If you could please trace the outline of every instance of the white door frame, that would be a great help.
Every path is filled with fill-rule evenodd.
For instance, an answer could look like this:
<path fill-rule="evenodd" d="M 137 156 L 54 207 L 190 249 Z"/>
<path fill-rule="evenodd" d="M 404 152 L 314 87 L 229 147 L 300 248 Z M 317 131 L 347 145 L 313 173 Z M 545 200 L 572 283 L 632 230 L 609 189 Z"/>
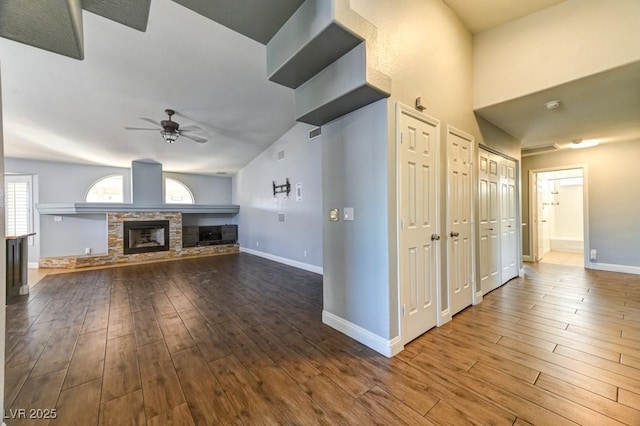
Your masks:
<path fill-rule="evenodd" d="M 396 196 L 396 217 L 398 222 L 396 228 L 396 274 L 398 306 L 398 319 L 399 335 L 402 342 L 402 300 L 400 276 L 400 243 L 401 219 L 400 180 L 400 152 L 401 126 L 400 121 L 403 113 L 411 117 L 428 124 L 437 126 L 439 132 L 440 125 L 440 121 L 399 102 L 396 103 L 395 132 L 395 140 Z M 436 244 L 435 249 L 436 265 L 438 265 L 435 272 L 436 290 L 437 317 L 436 324 L 438 327 L 444 324 L 442 316 L 441 276 L 440 272 L 441 258 L 441 244 Z M 435 228 L 439 233 L 440 227 L 440 150 L 439 144 L 440 134 L 435 145 L 435 156 L 436 160 L 435 169 L 435 194 L 436 204 L 435 209 L 436 213 L 435 224 Z"/>
<path fill-rule="evenodd" d="M 584 267 L 588 266 L 590 262 L 589 257 L 589 250 L 590 246 L 589 231 L 588 200 L 588 164 L 578 164 L 574 165 L 560 166 L 536 169 L 529 170 L 529 224 L 529 249 L 531 261 L 535 261 L 538 242 L 538 234 L 537 225 L 533 226 L 533 217 L 534 211 L 537 207 L 537 198 L 534 193 L 532 186 L 534 178 L 538 173 L 565 170 L 581 169 L 583 177 L 583 227 Z"/>

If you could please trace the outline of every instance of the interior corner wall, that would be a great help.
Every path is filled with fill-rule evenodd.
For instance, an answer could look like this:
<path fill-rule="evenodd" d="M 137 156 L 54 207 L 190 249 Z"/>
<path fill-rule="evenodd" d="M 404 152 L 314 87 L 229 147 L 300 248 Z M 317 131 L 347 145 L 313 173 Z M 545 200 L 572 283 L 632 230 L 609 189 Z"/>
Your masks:
<path fill-rule="evenodd" d="M 523 195 L 523 222 L 530 223 L 529 210 L 529 170 L 581 165 L 587 164 L 585 179 L 588 201 L 589 240 L 584 241 L 584 250 L 597 249 L 598 263 L 631 267 L 640 267 L 640 253 L 637 249 L 637 237 L 640 233 L 640 223 L 637 219 L 640 214 L 640 186 L 631 183 L 640 182 L 640 170 L 637 166 L 637 160 L 640 156 L 640 140 L 605 144 L 591 148 L 572 150 L 564 150 L 548 154 L 526 157 L 522 159 Z M 531 255 L 530 233 L 528 228 L 523 234 L 523 251 L 525 255 Z"/>
<path fill-rule="evenodd" d="M 324 253 L 323 312 L 337 317 L 352 330 L 361 328 L 385 340 L 392 338 L 390 331 L 389 239 L 388 214 L 389 210 L 387 188 L 388 183 L 387 160 L 387 100 L 382 100 L 351 113 L 323 126 L 322 147 L 322 175 L 323 197 L 322 218 Z M 354 208 L 354 221 L 344 221 L 344 208 Z M 329 221 L 329 209 L 339 208 L 339 221 Z"/>
<path fill-rule="evenodd" d="M 474 35 L 474 107 L 478 109 L 539 91 L 640 60 L 640 26 L 637 22 L 640 11 L 640 2 L 636 0 L 568 0 L 557 5 L 500 26 Z"/>
<path fill-rule="evenodd" d="M 322 206 L 321 145 L 324 135 L 312 140 L 308 140 L 308 132 L 314 127 L 300 123 L 295 126 L 235 175 L 232 181 L 233 203 L 241 206 L 237 219 L 240 246 L 244 251 L 321 273 L 323 266 L 322 237 Z M 291 192 L 288 197 L 282 193 L 273 195 L 273 181 L 278 185 L 285 184 L 287 177 L 291 185 Z M 296 186 L 301 184 L 301 200 L 296 199 Z"/>

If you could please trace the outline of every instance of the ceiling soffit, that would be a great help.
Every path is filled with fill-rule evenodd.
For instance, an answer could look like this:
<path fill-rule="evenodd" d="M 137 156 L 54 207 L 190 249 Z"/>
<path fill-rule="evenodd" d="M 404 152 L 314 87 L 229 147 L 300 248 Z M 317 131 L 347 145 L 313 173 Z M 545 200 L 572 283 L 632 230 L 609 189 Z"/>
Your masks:
<path fill-rule="evenodd" d="M 88 11 L 103 17 L 114 21 L 142 32 L 146 31 L 148 20 L 151 0 L 82 0 L 83 8 Z"/>
<path fill-rule="evenodd" d="M 302 4 L 305 0 L 278 0 L 277 2 L 261 0 L 172 0 L 177 3 L 221 24 L 262 44 L 267 44 L 275 34 Z"/>
<path fill-rule="evenodd" d="M 77 59 L 84 59 L 82 16 L 82 0 L 43 1 L 3 0 L 0 4 L 0 36 L 9 39 Z"/>

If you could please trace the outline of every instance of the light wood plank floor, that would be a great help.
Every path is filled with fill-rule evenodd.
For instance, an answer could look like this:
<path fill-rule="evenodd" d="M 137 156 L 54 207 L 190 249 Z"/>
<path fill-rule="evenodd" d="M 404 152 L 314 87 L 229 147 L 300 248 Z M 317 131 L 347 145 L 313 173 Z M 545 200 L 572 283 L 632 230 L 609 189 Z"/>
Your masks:
<path fill-rule="evenodd" d="M 55 425 L 159 425 L 290 424 L 489 425 L 640 424 L 640 277 L 550 264 L 527 265 L 525 277 L 516 279 L 486 296 L 483 303 L 459 313 L 449 324 L 424 334 L 392 360 L 381 356 L 321 323 L 322 283 L 320 276 L 244 254 L 46 276 L 33 290 L 29 297 L 7 307 L 5 413 L 47 414 L 28 409 L 56 409 Z M 48 420 L 6 418 L 7 424 L 49 424 Z"/>

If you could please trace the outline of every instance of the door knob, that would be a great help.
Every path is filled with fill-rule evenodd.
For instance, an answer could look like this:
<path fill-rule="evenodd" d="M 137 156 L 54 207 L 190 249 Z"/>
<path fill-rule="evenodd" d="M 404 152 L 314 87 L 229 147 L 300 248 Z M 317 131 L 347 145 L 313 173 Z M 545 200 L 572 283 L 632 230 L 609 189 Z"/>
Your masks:
<path fill-rule="evenodd" d="M 452 237 L 458 237 L 459 235 L 459 233 L 457 232 L 451 232 L 450 235 Z"/>
<path fill-rule="evenodd" d="M 440 240 L 440 236 L 437 234 L 432 234 L 431 236 L 431 240 L 434 241 Z"/>

